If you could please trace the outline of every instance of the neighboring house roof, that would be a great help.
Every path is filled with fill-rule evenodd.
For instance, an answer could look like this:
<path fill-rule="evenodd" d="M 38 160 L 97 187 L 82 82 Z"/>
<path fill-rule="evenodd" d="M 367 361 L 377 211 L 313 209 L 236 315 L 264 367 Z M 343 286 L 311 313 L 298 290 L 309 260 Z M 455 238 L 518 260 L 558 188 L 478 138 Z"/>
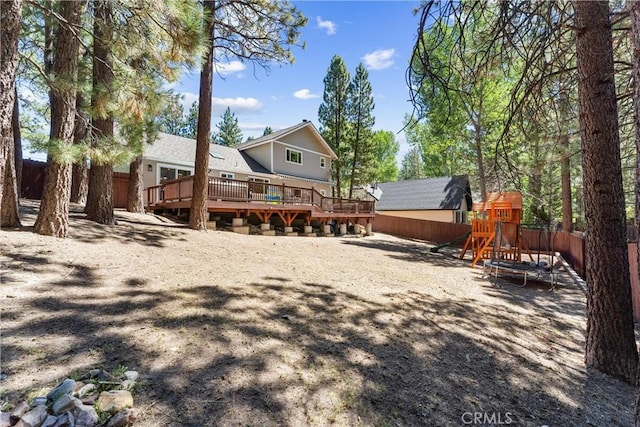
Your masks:
<path fill-rule="evenodd" d="M 382 196 L 376 204 L 376 210 L 380 211 L 403 210 L 457 210 L 461 208 L 463 200 L 467 199 L 467 209 L 471 208 L 472 202 L 469 181 L 466 175 L 430 178 L 383 183 L 376 184 L 382 189 Z"/>
<path fill-rule="evenodd" d="M 302 122 L 290 127 L 276 131 L 271 133 L 235 146 L 236 149 L 243 151 L 249 148 L 261 145 L 263 144 L 277 141 L 294 132 L 307 128 L 311 131 L 333 160 L 337 159 L 337 156 L 321 135 L 312 122 L 305 120 Z"/>
<path fill-rule="evenodd" d="M 190 138 L 186 138 L 164 133 L 159 133 L 156 141 L 152 144 L 145 147 L 144 154 L 144 158 L 161 162 L 193 166 L 195 162 L 196 141 Z M 259 163 L 244 153 L 239 151 L 235 148 L 214 144 L 210 144 L 210 148 L 209 169 L 242 173 L 249 173 L 272 174 L 268 170 Z"/>

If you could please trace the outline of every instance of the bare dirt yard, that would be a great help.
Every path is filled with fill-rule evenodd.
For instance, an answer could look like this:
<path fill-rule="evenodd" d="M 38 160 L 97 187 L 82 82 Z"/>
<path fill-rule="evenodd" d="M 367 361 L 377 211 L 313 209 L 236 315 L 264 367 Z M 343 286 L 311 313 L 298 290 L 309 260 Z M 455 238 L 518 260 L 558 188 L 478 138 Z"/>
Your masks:
<path fill-rule="evenodd" d="M 506 424 L 528 426 L 633 426 L 634 388 L 584 367 L 585 297 L 581 289 L 565 277 L 556 291 L 539 282 L 520 287 L 512 283 L 486 279 L 453 249 L 431 254 L 429 244 L 378 234 L 368 237 L 274 237 L 236 234 L 226 231 L 195 232 L 161 217 L 117 212 L 118 226 L 107 227 L 86 221 L 78 208 L 71 215 L 71 236 L 63 240 L 33 234 L 35 204 L 27 201 L 21 230 L 0 230 L 1 316 L 1 402 L 9 406 L 77 371 L 100 367 L 109 370 L 125 367 L 139 371 L 141 380 L 134 396 L 139 426 L 283 425 L 444 426 Z"/>

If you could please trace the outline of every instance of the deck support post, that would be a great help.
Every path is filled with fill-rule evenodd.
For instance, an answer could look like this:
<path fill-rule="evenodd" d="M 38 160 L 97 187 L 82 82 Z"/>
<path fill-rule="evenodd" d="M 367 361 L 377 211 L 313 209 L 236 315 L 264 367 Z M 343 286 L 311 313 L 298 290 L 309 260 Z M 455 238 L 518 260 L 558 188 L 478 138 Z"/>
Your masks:
<path fill-rule="evenodd" d="M 370 236 L 373 235 L 372 228 L 372 223 L 369 221 L 368 221 L 365 227 L 365 234 L 366 236 Z"/>
<path fill-rule="evenodd" d="M 342 235 L 346 235 L 347 233 L 347 225 L 345 222 L 341 222 L 339 228 L 339 234 Z"/>

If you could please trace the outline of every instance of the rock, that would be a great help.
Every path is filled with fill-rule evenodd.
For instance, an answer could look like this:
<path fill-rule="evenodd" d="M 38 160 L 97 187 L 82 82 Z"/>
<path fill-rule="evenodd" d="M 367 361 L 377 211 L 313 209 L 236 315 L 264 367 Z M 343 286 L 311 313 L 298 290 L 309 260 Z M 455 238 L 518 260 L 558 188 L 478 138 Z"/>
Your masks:
<path fill-rule="evenodd" d="M 80 388 L 77 392 L 77 397 L 81 399 L 97 390 L 97 386 L 93 383 L 89 383 Z"/>
<path fill-rule="evenodd" d="M 136 385 L 136 381 L 127 379 L 123 381 L 121 385 L 124 390 L 132 391 L 135 387 Z"/>
<path fill-rule="evenodd" d="M 47 404 L 47 400 L 46 396 L 41 396 L 34 398 L 31 402 L 30 406 L 33 407 L 40 405 L 45 405 Z"/>
<path fill-rule="evenodd" d="M 138 380 L 139 375 L 137 371 L 125 371 L 124 374 L 125 379 L 128 380 L 134 381 L 134 382 Z"/>
<path fill-rule="evenodd" d="M 96 403 L 100 411 L 105 412 L 114 413 L 126 408 L 133 407 L 133 398 L 130 392 L 126 390 L 112 390 L 110 391 L 105 391 L 101 393 Z"/>
<path fill-rule="evenodd" d="M 115 381 L 119 380 L 115 376 L 108 372 L 104 370 L 98 369 L 94 369 L 89 372 L 90 378 L 96 379 L 102 381 Z"/>
<path fill-rule="evenodd" d="M 40 427 L 52 427 L 57 424 L 58 418 L 58 417 L 52 415 L 48 415 L 44 422 L 43 423 Z"/>
<path fill-rule="evenodd" d="M 55 415 L 59 415 L 65 412 L 72 411 L 78 406 L 82 405 L 82 402 L 77 398 L 70 395 L 64 395 L 54 402 L 52 406 L 52 410 Z"/>
<path fill-rule="evenodd" d="M 10 427 L 11 425 L 10 417 L 10 413 L 0 413 L 0 427 Z"/>
<path fill-rule="evenodd" d="M 96 410 L 91 406 L 82 404 L 76 408 L 73 413 L 75 417 L 75 427 L 93 427 L 97 424 L 99 419 Z"/>
<path fill-rule="evenodd" d="M 10 421 L 11 425 L 13 425 L 17 423 L 23 415 L 29 411 L 30 407 L 27 403 L 23 401 L 23 402 L 18 405 L 14 409 L 10 414 Z"/>
<path fill-rule="evenodd" d="M 76 382 L 72 379 L 65 379 L 62 383 L 49 392 L 46 396 L 50 402 L 54 402 L 64 395 L 71 394 L 75 387 Z"/>
<path fill-rule="evenodd" d="M 74 427 L 75 425 L 75 419 L 71 413 L 69 412 L 59 416 L 56 423 L 53 427 Z"/>
<path fill-rule="evenodd" d="M 47 412 L 47 407 L 44 405 L 39 405 L 22 416 L 22 418 L 14 425 L 17 427 L 40 427 L 48 415 Z"/>
<path fill-rule="evenodd" d="M 93 405 L 94 405 L 97 400 L 99 396 L 99 394 L 100 393 L 96 392 L 82 398 L 81 400 L 83 404 L 92 406 Z"/>
<path fill-rule="evenodd" d="M 129 424 L 133 424 L 137 417 L 137 412 L 132 409 L 126 409 L 119 412 L 112 417 L 107 424 L 106 427 L 124 427 Z"/>

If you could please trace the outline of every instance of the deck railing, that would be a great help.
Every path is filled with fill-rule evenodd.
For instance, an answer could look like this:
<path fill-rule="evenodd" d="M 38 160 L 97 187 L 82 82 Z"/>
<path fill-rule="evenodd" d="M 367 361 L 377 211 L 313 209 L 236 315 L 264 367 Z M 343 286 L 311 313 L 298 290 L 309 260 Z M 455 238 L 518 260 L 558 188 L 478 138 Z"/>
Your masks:
<path fill-rule="evenodd" d="M 220 201 L 257 202 L 278 205 L 315 205 L 325 212 L 346 213 L 374 213 L 374 202 L 365 200 L 333 198 L 324 196 L 315 189 L 272 184 L 252 181 L 244 181 L 231 179 L 210 177 L 208 181 L 208 199 Z M 147 205 L 152 206 L 160 204 L 168 204 L 172 202 L 190 200 L 193 194 L 193 176 L 189 176 L 167 181 L 159 185 L 147 188 Z"/>

